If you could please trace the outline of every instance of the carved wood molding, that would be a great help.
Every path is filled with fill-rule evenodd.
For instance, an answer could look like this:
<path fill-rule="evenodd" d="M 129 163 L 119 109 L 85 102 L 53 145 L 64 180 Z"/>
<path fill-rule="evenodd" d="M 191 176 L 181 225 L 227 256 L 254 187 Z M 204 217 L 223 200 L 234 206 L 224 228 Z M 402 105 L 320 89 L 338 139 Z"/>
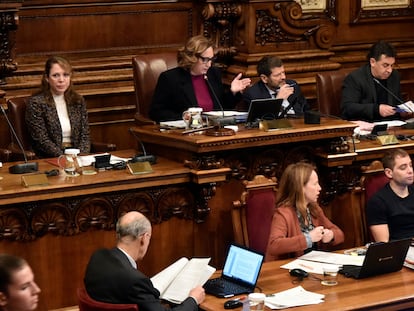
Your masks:
<path fill-rule="evenodd" d="M 15 37 L 19 19 L 18 10 L 21 6 L 23 1 L 9 1 L 5 0 L 0 2 L 0 85 L 5 84 L 5 77 L 11 73 L 17 70 L 17 64 L 14 59 L 14 51 Z"/>
<path fill-rule="evenodd" d="M 203 19 L 202 28 L 202 34 L 212 40 L 218 48 L 217 52 L 220 57 L 231 57 L 235 55 L 237 51 L 233 41 L 235 37 L 235 30 L 236 24 L 242 13 L 241 5 L 235 1 L 230 2 L 226 2 L 217 2 L 207 3 L 202 7 L 201 15 Z"/>
<path fill-rule="evenodd" d="M 351 24 L 355 24 L 371 22 L 392 22 L 397 19 L 399 20 L 403 19 L 412 20 L 414 13 L 414 0 L 394 1 L 386 0 L 370 1 L 368 2 L 373 2 L 374 6 L 363 5 L 363 0 L 358 1 L 352 1 L 351 6 L 351 14 L 350 16 L 351 20 Z"/>
<path fill-rule="evenodd" d="M 126 192 L 106 194 L 98 194 L 86 197 L 75 197 L 68 199 L 41 201 L 4 206 L 0 210 L 0 240 L 31 241 L 48 234 L 67 236 L 74 235 L 91 230 L 113 230 L 119 217 L 130 210 L 139 211 L 148 217 L 153 224 L 159 224 L 174 217 L 192 220 L 197 223 L 203 222 L 209 214 L 208 202 L 215 193 L 216 187 L 214 182 L 209 184 L 199 185 L 190 184 L 186 185 L 169 187 L 161 187 L 146 189 L 135 192 Z"/>
<path fill-rule="evenodd" d="M 318 47 L 324 49 L 328 48 L 332 45 L 336 30 L 335 26 L 336 20 L 336 16 L 334 12 L 335 1 L 328 2 L 328 8 L 324 14 L 303 15 L 301 7 L 298 3 L 294 2 L 278 2 L 274 4 L 273 10 L 263 9 L 256 10 L 256 42 L 263 45 L 274 43 L 304 41 L 308 41 L 312 39 Z"/>

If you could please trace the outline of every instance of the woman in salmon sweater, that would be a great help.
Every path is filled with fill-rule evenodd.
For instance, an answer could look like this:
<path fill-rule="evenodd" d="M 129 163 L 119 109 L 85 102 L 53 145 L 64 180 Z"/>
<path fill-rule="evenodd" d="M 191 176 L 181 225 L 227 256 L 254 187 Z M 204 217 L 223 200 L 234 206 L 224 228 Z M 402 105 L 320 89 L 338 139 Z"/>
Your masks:
<path fill-rule="evenodd" d="M 308 163 L 301 162 L 289 165 L 285 170 L 281 178 L 276 201 L 276 208 L 273 216 L 265 260 L 268 261 L 285 258 L 298 257 L 313 249 L 325 249 L 330 245 L 336 245 L 344 242 L 344 235 L 341 229 L 331 222 L 325 215 L 317 201 L 321 188 L 318 181 L 318 176 L 313 166 Z"/>

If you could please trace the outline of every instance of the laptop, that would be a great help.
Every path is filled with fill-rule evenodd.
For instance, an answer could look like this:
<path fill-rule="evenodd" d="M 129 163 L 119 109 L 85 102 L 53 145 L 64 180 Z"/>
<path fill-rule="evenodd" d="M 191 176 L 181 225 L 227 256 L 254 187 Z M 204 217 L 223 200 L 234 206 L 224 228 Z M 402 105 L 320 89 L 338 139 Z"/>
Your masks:
<path fill-rule="evenodd" d="M 256 120 L 269 120 L 278 119 L 282 111 L 283 111 L 282 106 L 283 100 L 279 99 L 271 98 L 267 98 L 263 99 L 255 99 L 251 100 L 247 116 L 246 123 L 253 123 L 258 121 Z"/>
<path fill-rule="evenodd" d="M 251 249 L 246 248 L 235 244 L 231 244 L 228 251 L 221 277 L 209 280 L 203 285 L 206 293 L 222 298 L 226 298 L 241 294 L 253 292 L 255 288 L 264 259 L 264 255 Z"/>
<path fill-rule="evenodd" d="M 405 260 L 407 252 L 411 242 L 411 238 L 408 239 L 398 240 L 385 243 L 379 243 L 371 244 L 368 248 L 362 266 L 347 265 L 343 265 L 342 269 L 338 271 L 347 277 L 351 277 L 356 279 L 360 279 L 401 270 Z"/>

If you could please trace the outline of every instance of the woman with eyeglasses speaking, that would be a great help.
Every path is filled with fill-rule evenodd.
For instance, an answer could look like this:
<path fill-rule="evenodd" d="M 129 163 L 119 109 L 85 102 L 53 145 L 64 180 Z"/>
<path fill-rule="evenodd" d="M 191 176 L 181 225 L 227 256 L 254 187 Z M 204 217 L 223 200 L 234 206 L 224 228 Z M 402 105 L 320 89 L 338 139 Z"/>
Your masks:
<path fill-rule="evenodd" d="M 203 109 L 203 112 L 226 109 L 233 109 L 236 103 L 241 100 L 241 93 L 251 82 L 250 78 L 243 78 L 240 72 L 232 81 L 229 90 L 224 86 L 221 79 L 221 73 L 219 68 L 212 66 L 216 58 L 213 43 L 207 38 L 201 35 L 190 38 L 183 47 L 179 49 L 177 56 L 178 66 L 162 73 L 159 77 L 154 94 L 150 111 L 150 118 L 158 122 L 163 121 L 180 120 L 184 111 L 191 107 L 199 107 Z"/>

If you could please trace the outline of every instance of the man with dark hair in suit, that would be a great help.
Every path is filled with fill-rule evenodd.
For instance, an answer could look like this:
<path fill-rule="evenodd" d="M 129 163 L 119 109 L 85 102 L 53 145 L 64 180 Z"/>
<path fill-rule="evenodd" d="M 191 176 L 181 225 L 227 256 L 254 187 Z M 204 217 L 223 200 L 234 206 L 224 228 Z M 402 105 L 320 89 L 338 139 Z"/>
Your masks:
<path fill-rule="evenodd" d="M 95 300 L 109 303 L 120 304 L 137 304 L 140 311 L 161 311 L 170 310 L 170 308 L 162 305 L 159 298 L 160 292 L 153 285 L 150 279 L 137 269 L 137 261 L 142 260 L 146 253 L 150 242 L 152 231 L 150 222 L 145 216 L 138 212 L 133 211 L 127 213 L 119 218 L 116 226 L 117 240 L 117 247 L 112 249 L 102 249 L 95 252 L 92 256 L 88 264 L 85 275 L 84 281 L 87 292 Z M 205 299 L 205 293 L 202 286 L 197 286 L 189 292 L 189 296 L 179 305 L 171 309 L 177 311 L 194 311 L 198 310 L 198 305 Z"/>
<path fill-rule="evenodd" d="M 286 111 L 287 115 L 302 114 L 304 111 L 309 109 L 305 98 L 302 94 L 299 85 L 293 80 L 287 80 L 283 63 L 279 57 L 275 56 L 265 56 L 257 63 L 257 73 L 260 79 L 259 81 L 249 88 L 246 89 L 243 93 L 243 99 L 246 105 L 250 105 L 251 100 L 256 99 L 276 98 L 282 102 L 282 107 L 286 110 L 290 104 L 291 108 Z"/>
<path fill-rule="evenodd" d="M 367 63 L 351 73 L 344 79 L 342 93 L 341 111 L 343 119 L 352 120 L 361 120 L 369 122 L 387 120 L 392 120 L 410 117 L 409 115 L 400 114 L 396 106 L 402 103 L 400 87 L 400 77 L 398 72 L 393 69 L 396 59 L 396 50 L 390 43 L 383 41 L 379 41 L 372 45 L 367 55 Z"/>

